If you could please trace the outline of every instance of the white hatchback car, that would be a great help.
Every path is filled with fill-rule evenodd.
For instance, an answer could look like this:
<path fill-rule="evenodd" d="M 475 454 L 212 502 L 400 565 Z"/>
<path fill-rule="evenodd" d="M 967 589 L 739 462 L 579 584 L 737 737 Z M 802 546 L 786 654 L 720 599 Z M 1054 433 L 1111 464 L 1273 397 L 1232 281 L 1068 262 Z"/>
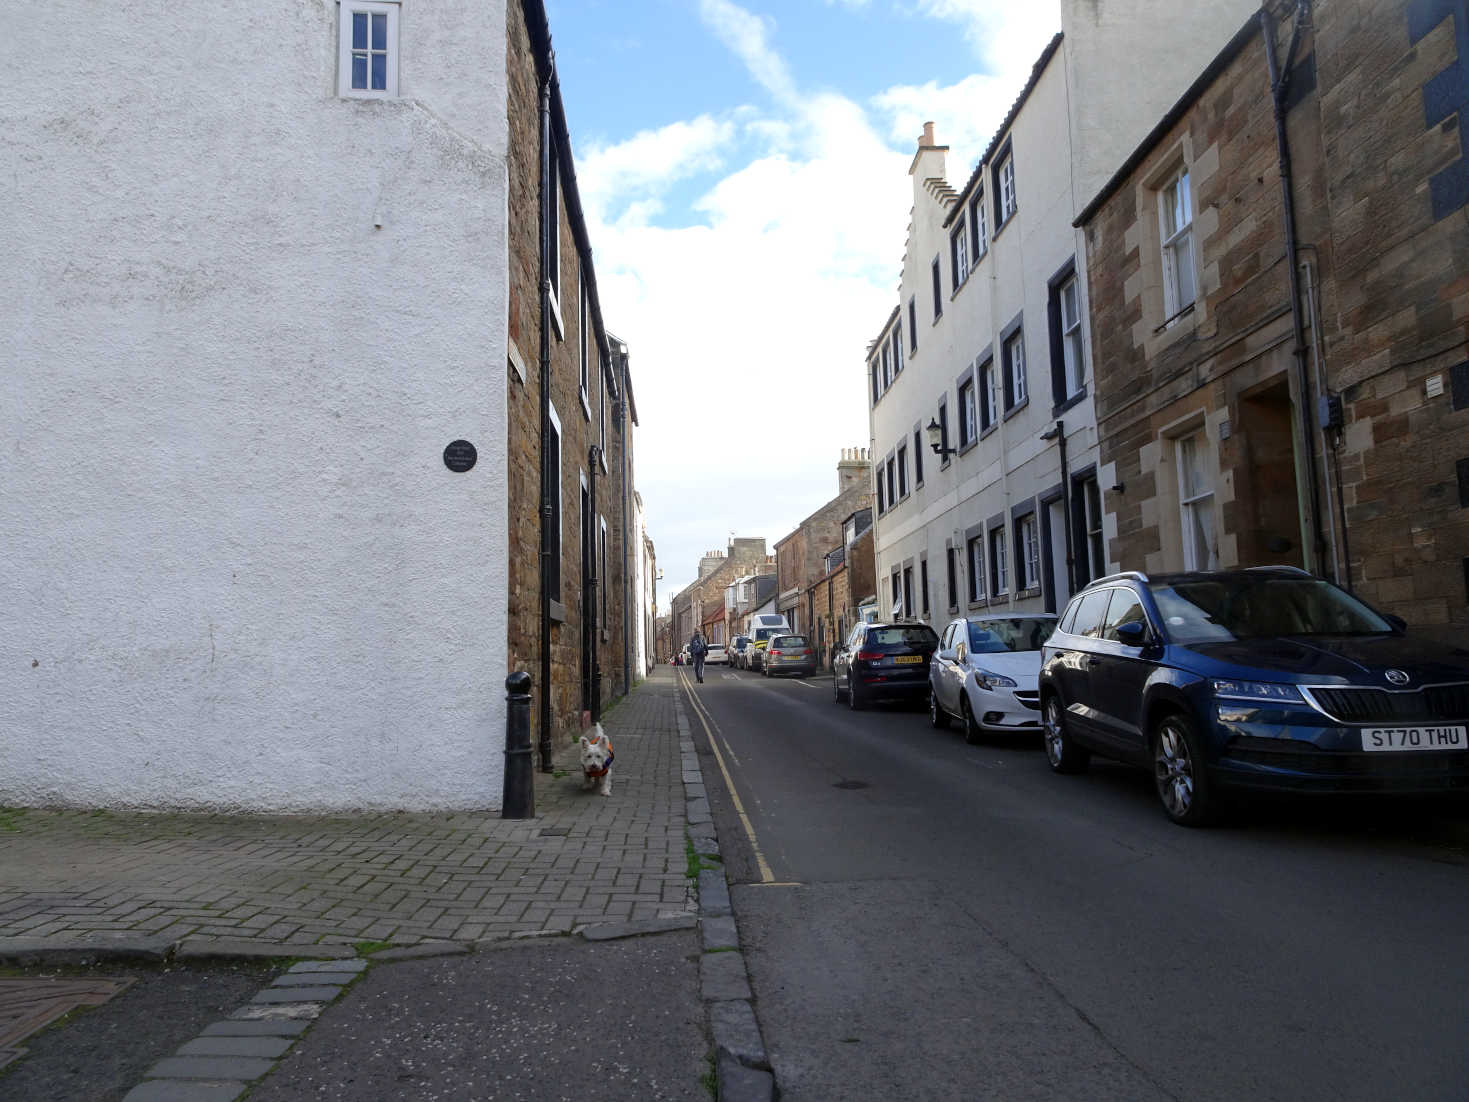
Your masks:
<path fill-rule="evenodd" d="M 1010 614 L 967 617 L 953 620 L 944 631 L 930 666 L 930 721 L 935 728 L 947 727 L 951 717 L 961 720 L 967 743 L 976 743 L 987 733 L 1041 731 L 1038 684 L 1043 646 L 1057 626 L 1058 618 L 1051 614 Z"/>
<path fill-rule="evenodd" d="M 722 644 L 710 644 L 705 659 L 705 665 L 727 664 L 728 660 L 725 646 Z"/>

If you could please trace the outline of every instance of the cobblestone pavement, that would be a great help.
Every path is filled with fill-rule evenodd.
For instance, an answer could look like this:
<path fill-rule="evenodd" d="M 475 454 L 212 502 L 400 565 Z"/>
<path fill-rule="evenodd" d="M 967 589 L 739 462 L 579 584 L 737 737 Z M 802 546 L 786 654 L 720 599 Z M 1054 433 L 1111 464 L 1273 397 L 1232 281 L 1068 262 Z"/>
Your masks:
<path fill-rule="evenodd" d="M 583 791 L 575 743 L 560 746 L 556 760 L 561 776 L 536 774 L 536 819 L 507 822 L 494 813 L 247 816 L 23 810 L 0 813 L 0 950 L 9 939 L 62 941 L 148 938 L 198 947 L 209 941 L 338 944 L 377 940 L 406 946 L 434 940 L 474 941 L 527 934 L 566 932 L 584 924 L 649 919 L 694 910 L 685 852 L 686 797 L 681 766 L 673 670 L 662 667 L 603 718 L 617 753 L 611 797 Z"/>

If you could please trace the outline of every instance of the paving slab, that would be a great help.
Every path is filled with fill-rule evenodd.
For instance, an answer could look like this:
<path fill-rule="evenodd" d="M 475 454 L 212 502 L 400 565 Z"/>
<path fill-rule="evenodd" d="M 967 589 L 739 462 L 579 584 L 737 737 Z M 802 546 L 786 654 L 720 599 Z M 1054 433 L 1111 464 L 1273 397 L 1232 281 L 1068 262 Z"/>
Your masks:
<path fill-rule="evenodd" d="M 278 1058 L 288 1050 L 294 1042 L 293 1038 L 264 1036 L 246 1037 L 209 1035 L 198 1038 L 185 1044 L 178 1049 L 177 1056 L 239 1056 L 272 1059 Z"/>
<path fill-rule="evenodd" d="M 318 986 L 278 988 L 272 986 L 256 994 L 252 1001 L 256 1004 L 294 1004 L 331 1001 L 342 991 L 341 986 Z"/>
<path fill-rule="evenodd" d="M 232 1102 L 243 1095 L 247 1088 L 246 1082 L 211 1081 L 151 1080 L 131 1089 L 123 1098 L 122 1102 Z"/>
<path fill-rule="evenodd" d="M 200 1037 L 249 1037 L 266 1036 L 287 1038 L 300 1036 L 312 1024 L 310 1020 L 280 1019 L 248 1020 L 228 1020 L 212 1023 L 201 1032 Z"/>
<path fill-rule="evenodd" d="M 221 1080 L 254 1080 L 266 1074 L 274 1067 L 274 1061 L 269 1059 L 229 1056 L 180 1056 L 165 1058 L 154 1065 L 147 1073 L 148 1078 Z"/>
<path fill-rule="evenodd" d="M 359 959 L 353 960 L 310 960 L 300 961 L 294 964 L 288 969 L 288 973 L 293 974 L 317 972 L 344 973 L 359 973 L 365 970 L 368 966 L 366 961 Z"/>
<path fill-rule="evenodd" d="M 607 941 L 685 929 L 693 929 L 698 923 L 697 917 L 690 914 L 654 919 L 642 920 L 634 922 L 598 924 L 584 928 L 580 935 L 587 941 Z"/>
<path fill-rule="evenodd" d="M 326 945 L 308 942 L 267 942 L 236 939 L 212 939 L 188 936 L 182 940 L 173 953 L 176 960 L 249 959 L 271 959 L 303 957 L 344 959 L 356 957 L 356 948 L 344 945 Z"/>
<path fill-rule="evenodd" d="M 743 956 L 740 952 L 704 953 L 700 958 L 702 991 L 705 1001 L 750 1000 L 753 996 L 749 984 Z"/>

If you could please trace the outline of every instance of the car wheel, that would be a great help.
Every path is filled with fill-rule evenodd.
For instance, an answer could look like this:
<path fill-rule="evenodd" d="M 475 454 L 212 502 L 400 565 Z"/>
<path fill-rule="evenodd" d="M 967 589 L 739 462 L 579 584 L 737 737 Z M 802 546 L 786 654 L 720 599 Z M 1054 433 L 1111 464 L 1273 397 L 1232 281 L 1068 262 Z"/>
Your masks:
<path fill-rule="evenodd" d="M 935 729 L 946 729 L 949 725 L 949 715 L 939 704 L 936 694 L 931 688 L 929 696 L 929 716 L 931 726 Z"/>
<path fill-rule="evenodd" d="M 1155 784 L 1165 811 L 1173 822 L 1187 826 L 1203 826 L 1214 819 L 1217 808 L 1207 773 L 1202 742 L 1188 719 L 1180 713 L 1170 713 L 1161 718 L 1152 739 Z"/>
<path fill-rule="evenodd" d="M 1080 773 L 1086 769 L 1090 759 L 1090 752 L 1077 745 L 1067 730 L 1065 712 L 1058 697 L 1053 694 L 1047 696 L 1043 706 L 1043 739 L 1048 763 L 1054 772 L 1064 774 Z"/>
<path fill-rule="evenodd" d="M 979 745 L 983 740 L 983 733 L 969 703 L 966 693 L 961 692 L 960 702 L 961 708 L 961 720 L 963 724 L 965 742 L 970 745 Z"/>
<path fill-rule="evenodd" d="M 861 694 L 855 681 L 849 673 L 848 677 L 846 695 L 849 708 L 854 711 L 864 710 L 866 706 L 865 698 Z"/>

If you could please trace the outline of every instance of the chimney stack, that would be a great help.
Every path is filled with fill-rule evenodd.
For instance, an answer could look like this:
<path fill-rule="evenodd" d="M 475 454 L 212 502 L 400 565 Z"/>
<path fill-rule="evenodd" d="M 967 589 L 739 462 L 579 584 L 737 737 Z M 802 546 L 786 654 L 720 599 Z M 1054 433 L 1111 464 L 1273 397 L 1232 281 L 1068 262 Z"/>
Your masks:
<path fill-rule="evenodd" d="M 842 495 L 853 489 L 866 490 L 870 479 L 870 463 L 868 449 L 862 448 L 842 449 L 841 458 L 837 468 L 838 478 L 838 494 Z"/>

